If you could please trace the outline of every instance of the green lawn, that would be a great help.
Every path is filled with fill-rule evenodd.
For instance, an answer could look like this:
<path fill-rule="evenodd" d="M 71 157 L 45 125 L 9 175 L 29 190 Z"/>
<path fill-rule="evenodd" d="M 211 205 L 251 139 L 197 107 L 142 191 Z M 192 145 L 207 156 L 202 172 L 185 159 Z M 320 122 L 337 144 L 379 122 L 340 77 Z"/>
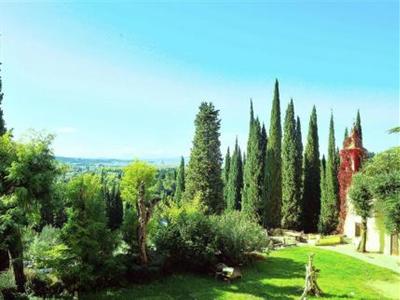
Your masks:
<path fill-rule="evenodd" d="M 390 271 L 338 253 L 317 248 L 303 247 L 295 247 L 272 252 L 265 261 L 259 261 L 242 270 L 243 279 L 233 284 L 217 281 L 211 277 L 195 275 L 176 275 L 145 285 L 135 285 L 128 289 L 121 289 L 83 297 L 83 299 L 145 299 L 149 300 L 188 299 L 277 299 L 283 300 L 288 299 L 298 299 L 302 292 L 302 288 L 304 283 L 305 263 L 310 252 L 316 253 L 315 266 L 321 270 L 319 284 L 324 293 L 324 297 L 320 299 L 399 299 L 400 276 Z"/>

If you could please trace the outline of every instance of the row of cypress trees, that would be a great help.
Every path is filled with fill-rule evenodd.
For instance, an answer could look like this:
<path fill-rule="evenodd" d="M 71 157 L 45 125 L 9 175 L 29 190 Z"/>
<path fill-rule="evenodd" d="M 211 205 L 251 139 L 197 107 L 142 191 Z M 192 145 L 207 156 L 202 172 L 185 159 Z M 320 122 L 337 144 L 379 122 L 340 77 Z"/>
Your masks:
<path fill-rule="evenodd" d="M 293 100 L 290 101 L 285 113 L 282 135 L 279 84 L 276 80 L 274 91 L 269 132 L 268 137 L 265 127 L 254 113 L 252 101 L 250 101 L 250 113 L 249 132 L 246 153 L 242 153 L 236 140 L 232 155 L 229 147 L 225 157 L 224 167 L 222 169 L 222 155 L 220 149 L 220 123 L 219 112 L 212 103 L 202 102 L 195 120 L 195 133 L 189 162 L 186 172 L 183 159 L 178 171 L 176 199 L 192 199 L 196 196 L 200 197 L 208 208 L 208 213 L 219 213 L 226 209 L 237 209 L 254 216 L 267 228 L 283 227 L 289 229 L 328 233 L 335 230 L 338 222 L 338 184 L 337 175 L 339 163 L 339 151 L 335 143 L 334 121 L 332 114 L 329 126 L 329 138 L 328 157 L 320 159 L 317 115 L 316 106 L 312 107 L 305 149 L 303 149 L 300 119 L 296 114 Z M 361 120 L 358 112 L 355 126 L 361 133 Z"/>

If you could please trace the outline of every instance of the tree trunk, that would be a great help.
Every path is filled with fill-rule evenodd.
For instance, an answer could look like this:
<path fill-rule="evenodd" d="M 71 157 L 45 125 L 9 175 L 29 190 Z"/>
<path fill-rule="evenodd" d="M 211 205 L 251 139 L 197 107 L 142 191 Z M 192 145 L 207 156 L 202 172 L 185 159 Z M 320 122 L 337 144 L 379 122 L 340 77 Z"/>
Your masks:
<path fill-rule="evenodd" d="M 25 288 L 26 278 L 24 273 L 23 256 L 23 246 L 20 233 L 18 232 L 17 232 L 15 237 L 10 245 L 9 249 L 11 257 L 15 280 L 17 287 L 18 292 L 24 293 L 25 292 Z"/>
<path fill-rule="evenodd" d="M 361 228 L 361 239 L 359 245 L 357 249 L 357 251 L 364 253 L 366 252 L 367 233 L 367 219 L 365 218 L 362 219 Z"/>
<path fill-rule="evenodd" d="M 308 263 L 306 266 L 305 286 L 304 289 L 303 293 L 300 298 L 300 300 L 307 300 L 307 296 L 310 295 L 317 297 L 319 297 L 322 295 L 322 291 L 318 285 L 317 282 L 317 273 L 320 271 L 314 268 L 313 261 L 314 254 L 310 254 L 309 257 Z"/>
<path fill-rule="evenodd" d="M 10 266 L 10 262 L 8 250 L 2 249 L 0 249 L 0 272 L 2 272 L 8 270 Z"/>
<path fill-rule="evenodd" d="M 146 228 L 151 216 L 153 208 L 157 203 L 157 202 L 161 200 L 160 198 L 155 198 L 147 203 L 146 204 L 145 197 L 145 185 L 142 181 L 139 187 L 139 192 L 137 204 L 138 222 L 138 236 L 139 256 L 141 265 L 148 265 L 148 258 L 146 245 L 147 237 L 147 232 Z"/>

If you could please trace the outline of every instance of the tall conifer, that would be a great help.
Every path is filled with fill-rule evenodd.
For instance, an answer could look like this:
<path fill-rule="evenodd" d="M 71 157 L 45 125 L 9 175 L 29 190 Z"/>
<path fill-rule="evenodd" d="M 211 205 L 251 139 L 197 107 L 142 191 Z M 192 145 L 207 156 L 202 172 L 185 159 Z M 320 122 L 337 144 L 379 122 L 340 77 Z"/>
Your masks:
<path fill-rule="evenodd" d="M 263 181 L 262 166 L 261 141 L 261 128 L 259 120 L 254 118 L 253 106 L 251 101 L 250 113 L 249 134 L 247 149 L 247 158 L 244 170 L 242 201 L 242 210 L 248 214 L 257 217 L 259 220 L 262 215 L 262 185 Z"/>
<path fill-rule="evenodd" d="M 267 147 L 266 169 L 265 176 L 266 202 L 266 219 L 265 217 L 267 227 L 279 227 L 281 222 L 282 183 L 282 168 L 281 147 L 282 139 L 281 116 L 280 107 L 279 86 L 278 79 L 275 82 L 274 94 L 271 112 L 271 117 L 268 142 Z"/>
<path fill-rule="evenodd" d="M 299 116 L 297 116 L 296 123 L 296 178 L 296 184 L 298 185 L 296 189 L 298 193 L 297 198 L 300 204 L 301 215 L 299 216 L 302 217 L 303 215 L 302 193 L 303 191 L 303 147 L 302 138 L 301 125 Z M 302 223 L 301 225 L 302 228 Z M 302 218 L 301 221 L 302 222 Z"/>
<path fill-rule="evenodd" d="M 286 113 L 284 125 L 284 134 L 282 148 L 282 208 L 281 212 L 282 214 L 281 227 L 289 229 L 299 229 L 301 220 L 301 205 L 299 197 L 300 196 L 299 189 L 300 183 L 298 182 L 299 178 L 297 172 L 298 165 L 297 164 L 297 153 L 296 130 L 296 124 L 293 100 L 291 100 L 288 106 Z"/>
<path fill-rule="evenodd" d="M 356 130 L 359 134 L 360 139 L 362 140 L 363 138 L 362 132 L 361 119 L 359 110 L 357 110 L 357 114 L 356 118 L 355 127 Z"/>
<path fill-rule="evenodd" d="M 224 199 L 226 202 L 227 198 L 227 187 L 229 178 L 230 170 L 231 159 L 230 150 L 228 146 L 224 161 L 224 166 L 222 174 L 223 178 L 224 190 Z"/>
<path fill-rule="evenodd" d="M 179 167 L 177 173 L 176 181 L 175 198 L 176 201 L 179 202 L 181 201 L 183 194 L 185 190 L 185 162 L 183 157 L 182 155 Z"/>
<path fill-rule="evenodd" d="M 329 131 L 328 158 L 326 168 L 325 198 L 321 205 L 320 224 L 319 228 L 322 233 L 329 233 L 333 232 L 336 228 L 338 224 L 338 183 L 337 174 L 338 170 L 337 159 L 337 151 L 335 145 L 334 123 L 333 119 L 333 115 L 331 115 Z"/>
<path fill-rule="evenodd" d="M 307 140 L 304 156 L 304 172 L 303 195 L 302 199 L 303 207 L 303 223 L 305 232 L 316 232 L 319 218 L 321 202 L 320 201 L 321 194 L 320 183 L 321 179 L 319 145 L 317 118 L 317 113 L 314 105 L 310 116 Z"/>
<path fill-rule="evenodd" d="M 227 209 L 230 210 L 235 210 L 233 209 L 240 210 L 241 208 L 241 194 L 243 186 L 243 176 L 242 155 L 238 144 L 238 140 L 236 139 L 234 151 L 231 158 L 230 172 L 229 175 L 227 189 Z"/>
<path fill-rule="evenodd" d="M 195 133 L 189 162 L 186 175 L 186 183 L 184 196 L 185 200 L 190 201 L 196 196 L 200 197 L 208 209 L 208 213 L 220 213 L 223 209 L 225 205 L 223 198 L 223 186 L 221 173 L 222 157 L 220 149 L 220 125 L 219 112 L 212 103 L 202 102 L 195 120 Z"/>

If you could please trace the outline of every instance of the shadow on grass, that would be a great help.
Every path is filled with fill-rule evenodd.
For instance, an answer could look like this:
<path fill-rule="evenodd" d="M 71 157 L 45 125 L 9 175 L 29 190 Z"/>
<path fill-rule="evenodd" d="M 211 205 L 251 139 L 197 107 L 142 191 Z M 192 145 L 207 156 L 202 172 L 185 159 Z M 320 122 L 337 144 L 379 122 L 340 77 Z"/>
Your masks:
<path fill-rule="evenodd" d="M 255 262 L 247 267 L 242 269 L 243 278 L 230 284 L 216 280 L 212 276 L 188 274 L 176 274 L 153 282 L 148 284 L 133 285 L 126 289 L 112 290 L 101 292 L 96 294 L 86 295 L 80 299 L 113 299 L 117 300 L 132 299 L 161 300 L 180 299 L 184 300 L 193 299 L 203 300 L 223 298 L 258 299 L 286 300 L 299 298 L 303 290 L 305 271 L 305 263 L 300 263 L 288 258 L 274 257 L 268 257 L 264 260 Z M 351 296 L 343 295 L 323 294 L 324 298 L 351 299 Z"/>

